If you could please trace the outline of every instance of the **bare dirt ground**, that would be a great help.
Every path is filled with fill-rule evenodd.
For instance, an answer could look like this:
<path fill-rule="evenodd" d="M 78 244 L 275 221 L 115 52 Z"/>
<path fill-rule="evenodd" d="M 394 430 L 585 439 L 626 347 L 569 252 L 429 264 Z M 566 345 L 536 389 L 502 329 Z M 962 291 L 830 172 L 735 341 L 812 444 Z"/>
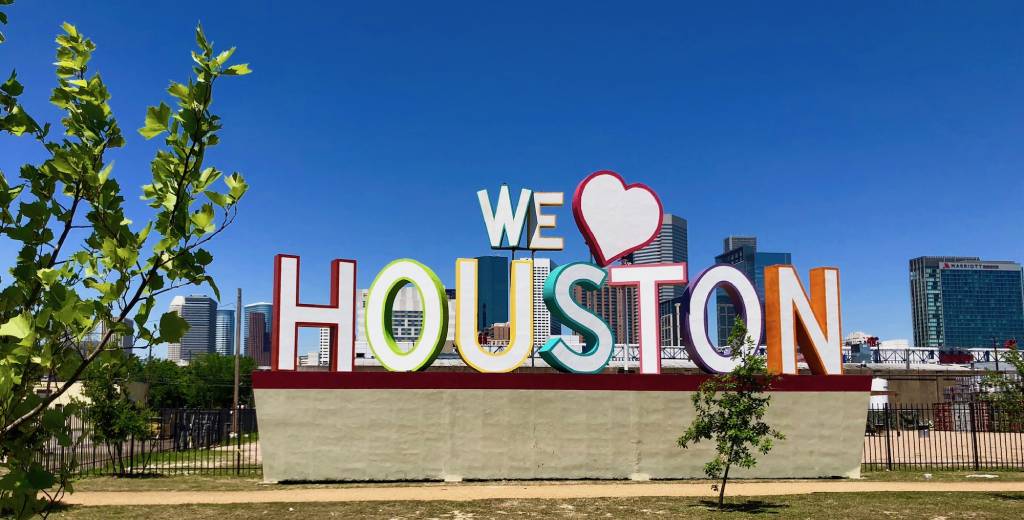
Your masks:
<path fill-rule="evenodd" d="M 708 483 L 622 483 L 600 484 L 577 483 L 557 484 L 451 485 L 439 486 L 395 486 L 304 489 L 285 486 L 253 491 L 150 491 L 78 492 L 63 499 L 67 505 L 99 506 L 267 503 L 436 501 L 467 501 L 501 499 L 556 499 L 717 496 Z M 727 496 L 770 496 L 821 493 L 904 492 L 1024 492 L 1024 482 L 873 482 L 851 481 L 778 481 L 774 482 L 731 482 L 727 488 Z"/>

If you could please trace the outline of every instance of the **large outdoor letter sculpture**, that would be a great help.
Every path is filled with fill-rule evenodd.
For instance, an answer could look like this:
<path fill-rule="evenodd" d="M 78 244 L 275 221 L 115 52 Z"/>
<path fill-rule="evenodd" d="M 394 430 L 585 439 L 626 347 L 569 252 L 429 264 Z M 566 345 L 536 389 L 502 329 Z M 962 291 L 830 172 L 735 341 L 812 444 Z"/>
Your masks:
<path fill-rule="evenodd" d="M 299 257 L 291 255 L 276 255 L 275 260 L 274 317 L 272 330 L 271 366 L 273 370 L 295 370 L 297 358 L 298 327 L 322 327 L 331 329 L 331 345 L 330 366 L 332 371 L 352 371 L 354 355 L 355 288 L 356 261 L 336 259 L 331 263 L 331 297 L 329 305 L 315 304 L 303 304 L 299 302 Z"/>
<path fill-rule="evenodd" d="M 770 372 L 778 374 L 797 374 L 797 347 L 805 359 L 812 373 L 822 375 L 843 374 L 842 343 L 839 293 L 839 271 L 835 268 L 826 267 L 810 269 L 811 295 L 810 301 L 793 266 L 785 265 L 775 265 L 765 268 L 765 297 L 768 368 Z"/>
<path fill-rule="evenodd" d="M 563 372 L 580 373 L 597 373 L 603 370 L 612 356 L 614 339 L 607 323 L 593 312 L 579 305 L 572 297 L 572 289 L 574 285 L 579 285 L 588 290 L 596 290 L 602 288 L 607 274 L 603 269 L 588 263 L 577 262 L 561 266 L 552 271 L 545 282 L 543 298 L 552 315 L 561 322 L 582 335 L 585 341 L 585 347 L 580 353 L 570 347 L 560 338 L 549 339 L 539 351 L 540 356 L 553 367 Z"/>
<path fill-rule="evenodd" d="M 368 291 L 365 313 L 365 323 L 367 343 L 374 355 L 387 370 L 403 372 L 420 370 L 429 366 L 436 358 L 444 346 L 448 325 L 448 301 L 443 284 L 429 268 L 413 260 L 403 259 L 391 262 L 379 273 Z M 418 290 L 423 310 L 421 333 L 410 350 L 404 351 L 395 342 L 391 328 L 393 303 L 400 289 L 407 284 L 411 284 Z"/>
<path fill-rule="evenodd" d="M 728 265 L 715 265 L 702 273 L 689 286 L 687 290 L 688 311 L 685 320 L 687 337 L 686 348 L 692 361 L 705 371 L 711 373 L 727 373 L 732 371 L 737 363 L 727 354 L 720 353 L 711 342 L 707 334 L 707 304 L 715 288 L 720 286 L 728 294 L 731 302 L 736 307 L 746 323 L 749 338 L 754 346 L 760 345 L 763 316 L 761 305 L 754 285 L 740 270 Z"/>
<path fill-rule="evenodd" d="M 610 276 L 609 285 L 618 286 L 633 285 L 637 287 L 637 297 L 639 309 L 639 361 L 641 374 L 659 374 L 661 370 L 660 326 L 659 307 L 659 287 L 663 285 L 679 285 L 687 283 L 687 268 L 686 263 L 666 264 L 627 265 L 609 268 Z"/>
<path fill-rule="evenodd" d="M 477 276 L 477 259 L 458 259 L 456 263 L 456 326 L 455 341 L 458 347 L 458 352 L 465 363 L 479 372 L 509 372 L 522 365 L 532 352 L 533 335 L 532 322 L 533 301 L 532 260 L 516 260 L 512 262 L 509 292 L 510 337 L 508 346 L 499 353 L 488 352 L 478 342 L 477 314 L 478 289 Z"/>
<path fill-rule="evenodd" d="M 605 286 L 634 286 L 638 295 L 639 373 L 658 374 L 661 368 L 659 288 L 664 285 L 680 285 L 688 283 L 687 263 L 611 265 L 654 241 L 663 225 L 662 203 L 654 192 L 642 183 L 628 184 L 617 173 L 605 170 L 590 174 L 578 184 L 572 200 L 572 213 L 595 263 L 575 262 L 554 269 L 543 285 L 543 300 L 553 316 L 585 338 L 581 350 L 554 336 L 539 349 L 539 356 L 559 371 L 582 374 L 603 372 L 611 358 L 615 339 L 608 322 L 573 299 L 573 288 L 578 285 L 587 290 L 600 290 Z M 389 263 L 377 276 L 368 291 L 364 322 L 367 344 L 377 360 L 390 371 L 413 371 L 428 368 L 444 347 L 450 319 L 454 319 L 454 340 L 463 362 L 480 372 L 509 372 L 521 366 L 533 351 L 533 261 L 513 259 L 510 271 L 509 298 L 510 344 L 494 352 L 480 344 L 477 315 L 478 300 L 477 259 L 457 259 L 455 267 L 455 317 L 448 317 L 448 297 L 439 279 L 428 267 L 407 258 Z M 843 374 L 842 358 L 839 271 L 834 268 L 811 269 L 809 298 L 793 266 L 777 265 L 764 269 L 765 300 L 763 309 L 753 282 L 733 266 L 716 265 L 703 272 L 686 288 L 682 319 L 689 358 L 707 373 L 728 373 L 737 363 L 711 343 L 707 329 L 707 304 L 715 288 L 722 288 L 747 324 L 749 342 L 760 346 L 763 323 L 770 372 L 795 375 L 800 355 L 814 375 Z M 271 363 L 272 370 L 297 370 L 297 333 L 300 327 L 325 327 L 331 329 L 330 371 L 353 371 L 356 261 L 336 259 L 332 264 L 331 299 L 329 305 L 300 303 L 298 294 L 299 258 L 289 254 L 276 256 Z M 526 233 L 526 247 L 532 250 L 561 250 L 564 239 L 541 233 L 556 227 L 555 215 L 542 213 L 545 207 L 562 205 L 563 193 L 522 189 L 514 206 L 508 186 L 502 185 L 493 208 L 486 189 L 476 192 L 492 249 L 517 249 Z M 409 350 L 399 347 L 391 331 L 391 310 L 399 290 L 409 283 L 418 289 L 423 310 L 421 334 Z"/>

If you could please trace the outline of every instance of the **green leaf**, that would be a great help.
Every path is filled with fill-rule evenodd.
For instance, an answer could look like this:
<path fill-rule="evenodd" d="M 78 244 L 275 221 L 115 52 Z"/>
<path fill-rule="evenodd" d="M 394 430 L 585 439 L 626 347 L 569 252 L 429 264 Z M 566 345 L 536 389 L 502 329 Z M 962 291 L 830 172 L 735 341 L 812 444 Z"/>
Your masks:
<path fill-rule="evenodd" d="M 175 312 L 166 312 L 161 317 L 159 326 L 161 339 L 166 342 L 178 342 L 189 329 L 189 324 Z"/>
<path fill-rule="evenodd" d="M 114 165 L 114 161 L 112 161 L 104 167 L 101 171 L 98 176 L 100 185 L 104 184 L 108 179 Z"/>
<path fill-rule="evenodd" d="M 213 203 L 222 208 L 228 205 L 231 201 L 229 196 L 216 192 L 209 190 L 203 192 Z"/>
<path fill-rule="evenodd" d="M 248 186 L 242 176 L 236 172 L 224 178 L 225 182 L 230 189 L 230 193 L 231 197 L 238 201 L 247 190 Z"/>
<path fill-rule="evenodd" d="M 34 464 L 27 474 L 26 478 L 29 485 L 36 489 L 46 489 L 54 485 L 55 481 L 54 476 L 38 464 Z"/>
<path fill-rule="evenodd" d="M 0 90 L 13 97 L 17 97 L 23 93 L 24 89 L 21 83 L 16 80 L 16 72 L 12 71 L 11 75 L 3 85 L 0 85 Z"/>
<path fill-rule="evenodd" d="M 230 66 L 222 72 L 225 75 L 240 76 L 250 74 L 252 71 L 247 63 Z"/>
<path fill-rule="evenodd" d="M 198 24 L 196 30 L 196 39 L 197 43 L 204 51 L 208 52 L 212 52 L 212 47 L 205 36 L 201 24 Z"/>
<path fill-rule="evenodd" d="M 187 99 L 189 95 L 189 91 L 188 87 L 180 83 L 172 82 L 168 90 L 171 95 L 180 99 Z"/>
<path fill-rule="evenodd" d="M 191 215 L 191 219 L 194 224 L 205 233 L 212 232 L 215 228 L 213 223 L 215 216 L 213 207 L 209 204 L 204 204 L 199 211 Z"/>
<path fill-rule="evenodd" d="M 144 127 L 138 130 L 141 135 L 147 139 L 150 139 L 168 130 L 168 122 L 171 110 L 165 103 L 161 102 L 160 107 L 149 107 L 147 110 Z"/>
<path fill-rule="evenodd" d="M 237 48 L 233 47 L 229 49 L 220 53 L 215 59 L 218 65 L 223 65 L 234 53 Z"/>
<path fill-rule="evenodd" d="M 51 285 L 56 281 L 59 276 L 59 272 L 53 269 L 41 269 L 37 271 L 37 275 L 43 283 L 47 286 Z"/>
<path fill-rule="evenodd" d="M 25 338 L 32 331 L 31 322 L 25 315 L 18 315 L 11 319 L 0 327 L 0 336 L 12 336 L 21 339 Z"/>

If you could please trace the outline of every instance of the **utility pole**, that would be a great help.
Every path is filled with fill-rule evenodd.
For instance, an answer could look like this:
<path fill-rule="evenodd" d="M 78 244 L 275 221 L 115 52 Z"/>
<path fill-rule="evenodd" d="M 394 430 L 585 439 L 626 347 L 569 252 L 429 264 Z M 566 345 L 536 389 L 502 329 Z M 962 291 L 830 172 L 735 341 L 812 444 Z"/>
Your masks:
<path fill-rule="evenodd" d="M 995 360 L 995 368 L 996 372 L 1000 372 L 999 361 L 998 343 L 996 337 L 992 337 L 993 345 L 993 352 Z"/>
<path fill-rule="evenodd" d="M 683 328 L 680 319 L 680 303 L 676 302 L 674 305 L 675 309 L 675 313 L 676 331 L 675 329 L 676 337 L 675 342 L 677 347 L 683 345 L 681 340 Z"/>
<path fill-rule="evenodd" d="M 240 360 L 240 349 L 242 321 L 242 293 L 241 288 L 238 288 L 236 298 L 236 311 L 235 336 L 234 371 L 233 414 L 233 431 L 237 438 L 239 432 L 239 422 L 238 418 L 239 406 Z"/>

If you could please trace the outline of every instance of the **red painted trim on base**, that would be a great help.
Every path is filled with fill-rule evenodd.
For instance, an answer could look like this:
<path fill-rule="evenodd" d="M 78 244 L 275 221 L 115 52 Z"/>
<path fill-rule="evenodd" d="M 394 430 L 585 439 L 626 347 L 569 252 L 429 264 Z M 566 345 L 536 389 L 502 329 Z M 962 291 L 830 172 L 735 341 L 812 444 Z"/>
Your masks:
<path fill-rule="evenodd" d="M 339 373 L 323 372 L 259 371 L 252 374 L 253 387 L 258 389 L 444 389 L 531 390 L 600 390 L 623 391 L 696 391 L 700 384 L 712 376 L 680 374 L 595 374 L 591 375 L 535 373 L 501 373 L 497 374 L 465 372 L 359 372 Z M 805 375 L 783 375 L 773 384 L 772 391 L 791 392 L 870 392 L 872 376 L 851 375 L 833 376 Z"/>

